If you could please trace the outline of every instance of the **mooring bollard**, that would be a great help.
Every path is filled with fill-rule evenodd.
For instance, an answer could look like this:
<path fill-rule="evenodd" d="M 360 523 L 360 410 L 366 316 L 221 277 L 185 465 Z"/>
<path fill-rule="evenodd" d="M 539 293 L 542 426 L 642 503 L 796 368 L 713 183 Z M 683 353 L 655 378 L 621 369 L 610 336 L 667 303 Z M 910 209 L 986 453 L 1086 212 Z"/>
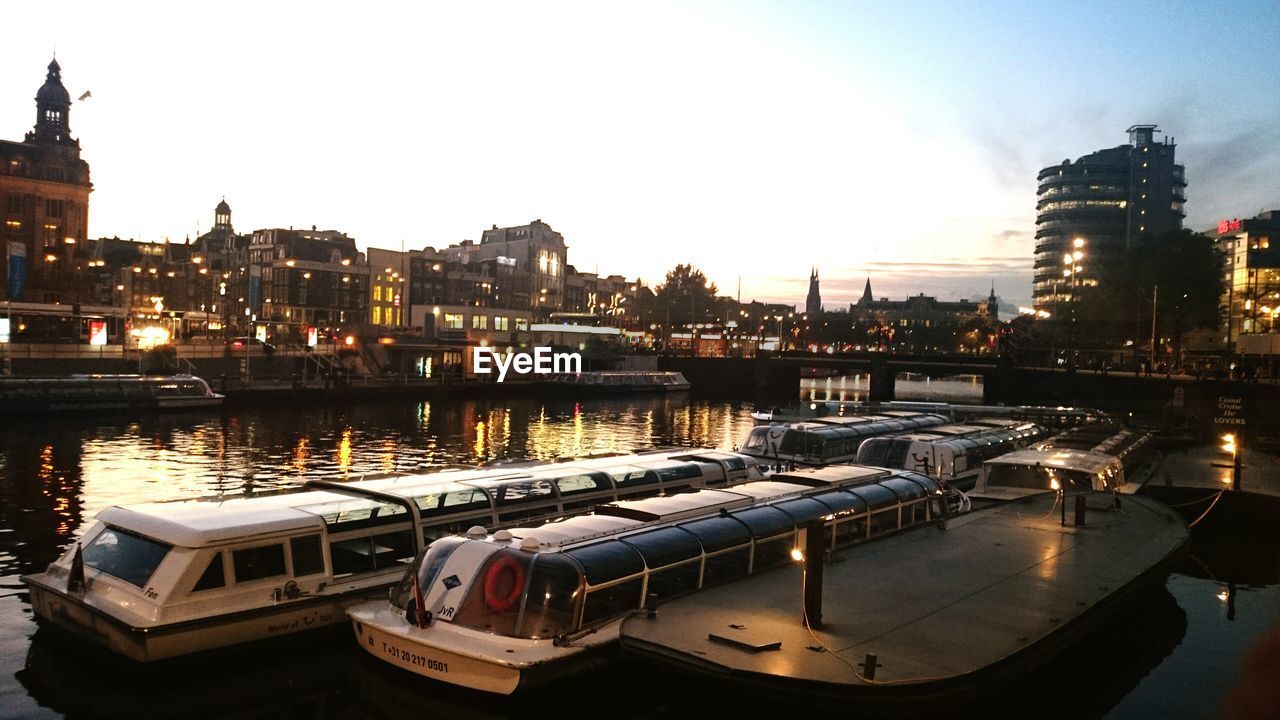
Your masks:
<path fill-rule="evenodd" d="M 1086 497 L 1083 495 L 1078 495 L 1075 499 L 1075 512 L 1074 525 L 1078 527 L 1086 525 Z"/>
<path fill-rule="evenodd" d="M 658 595 L 655 593 L 649 593 L 647 596 L 645 606 L 648 618 L 655 618 L 657 613 L 658 599 Z"/>
<path fill-rule="evenodd" d="M 876 672 L 876 668 L 882 666 L 878 661 L 877 655 L 868 653 L 865 656 L 864 662 L 860 664 L 864 669 L 863 676 L 865 680 L 871 681 L 875 679 Z"/>

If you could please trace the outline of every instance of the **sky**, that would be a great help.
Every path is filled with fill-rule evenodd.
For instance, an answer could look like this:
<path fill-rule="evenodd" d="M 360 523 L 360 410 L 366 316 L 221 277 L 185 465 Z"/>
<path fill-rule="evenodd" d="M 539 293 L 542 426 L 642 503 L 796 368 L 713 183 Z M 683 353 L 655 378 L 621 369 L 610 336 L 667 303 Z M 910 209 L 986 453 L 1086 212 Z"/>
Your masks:
<path fill-rule="evenodd" d="M 877 298 L 927 293 L 947 299 L 985 297 L 993 282 L 1005 306 L 1029 305 L 1037 170 L 1124 141 L 1132 124 L 1153 123 L 1174 139 L 1188 178 L 1187 226 L 1197 229 L 1280 205 L 1280 60 L 1271 31 L 1280 24 L 1280 3 L 924 2 L 708 2 L 242 3 L 111 3 L 66 1 L 56 4 L 22 3 L 4 11 L 9 32 L 0 48 L 0 137 L 17 141 L 34 122 L 34 95 L 55 50 L 73 99 L 71 127 L 93 172 L 89 235 L 180 241 L 210 227 L 215 204 L 225 195 L 237 230 L 311 225 L 348 232 L 361 247 L 438 247 L 478 237 L 485 228 L 544 220 L 567 238 L 570 263 L 583 270 L 659 281 L 675 263 L 693 262 L 729 295 L 803 305 L 810 267 L 819 267 L 826 308 L 856 300 L 869 276 Z"/>

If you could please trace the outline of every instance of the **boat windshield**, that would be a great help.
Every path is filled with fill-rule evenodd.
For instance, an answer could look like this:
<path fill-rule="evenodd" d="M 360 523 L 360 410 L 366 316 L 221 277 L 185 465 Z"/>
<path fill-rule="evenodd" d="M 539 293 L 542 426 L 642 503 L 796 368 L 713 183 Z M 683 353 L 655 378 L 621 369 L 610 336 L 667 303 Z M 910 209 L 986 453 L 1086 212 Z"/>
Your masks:
<path fill-rule="evenodd" d="M 1055 481 L 1061 486 L 1068 485 L 1080 489 L 1094 489 L 1094 475 L 1082 471 L 1040 466 L 1010 465 L 997 465 L 990 467 L 986 482 L 988 487 L 1006 487 L 1051 490 Z"/>
<path fill-rule="evenodd" d="M 171 546 L 108 526 L 83 548 L 82 555 L 84 565 L 108 574 L 141 588 L 147 584 L 161 562 L 167 555 Z"/>
<path fill-rule="evenodd" d="M 430 545 L 424 553 L 420 553 L 390 595 L 391 603 L 402 610 L 407 610 L 409 601 L 413 596 L 412 585 L 414 578 L 418 580 L 425 596 L 426 590 L 430 588 L 443 565 L 453 552 L 465 542 L 462 538 L 456 537 L 438 539 Z"/>

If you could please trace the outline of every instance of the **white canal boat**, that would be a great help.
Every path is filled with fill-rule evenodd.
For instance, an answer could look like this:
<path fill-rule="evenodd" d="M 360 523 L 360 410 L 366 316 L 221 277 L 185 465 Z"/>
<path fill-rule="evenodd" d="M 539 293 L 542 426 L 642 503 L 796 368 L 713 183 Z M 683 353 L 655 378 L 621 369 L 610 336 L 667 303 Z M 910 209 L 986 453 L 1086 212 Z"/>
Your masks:
<path fill-rule="evenodd" d="M 1138 490 L 1153 468 L 1154 451 L 1150 433 L 1106 423 L 1100 423 L 1073 429 L 1028 448 L 987 461 L 983 467 L 971 496 L 997 500 L 1013 500 L 1029 495 L 1066 489 L 1071 492 L 1102 491 L 1131 494 Z"/>
<path fill-rule="evenodd" d="M 935 480 L 918 473 L 852 466 L 829 466 L 773 475 L 771 480 L 603 506 L 590 513 L 531 528 L 518 528 L 490 534 L 478 526 L 462 536 L 436 540 L 416 562 L 387 600 L 365 602 L 348 610 L 359 645 L 376 658 L 418 675 L 475 690 L 504 695 L 562 677 L 608 659 L 617 643 L 622 622 L 630 615 L 677 596 L 751 575 L 789 563 L 805 529 L 821 522 L 828 547 L 835 549 L 932 522 L 948 511 L 953 500 Z"/>
<path fill-rule="evenodd" d="M 752 427 L 739 449 L 742 453 L 781 464 L 817 466 L 833 463 L 850 463 L 855 461 L 860 446 L 865 439 L 883 435 L 930 428 L 950 422 L 945 415 L 908 410 L 888 410 L 878 414 L 826 417 L 796 422 L 778 422 Z"/>
<path fill-rule="evenodd" d="M 148 503 L 104 508 L 76 544 L 42 573 L 24 576 L 36 618 L 142 663 L 344 623 L 343 608 L 383 593 L 403 576 L 405 568 L 431 540 L 477 525 L 496 527 L 528 524 L 583 511 L 601 503 L 760 480 L 766 476 L 753 458 L 732 453 L 683 448 L 561 462 L 398 475 L 351 482 L 312 481 L 304 491 L 257 496 Z"/>
<path fill-rule="evenodd" d="M 1046 434 L 1044 428 L 1029 422 L 1010 420 L 989 420 L 938 426 L 912 432 L 872 438 L 863 442 L 857 452 L 857 463 L 915 470 L 962 489 L 973 487 L 983 463 L 997 457 L 1026 447 L 1044 438 Z"/>

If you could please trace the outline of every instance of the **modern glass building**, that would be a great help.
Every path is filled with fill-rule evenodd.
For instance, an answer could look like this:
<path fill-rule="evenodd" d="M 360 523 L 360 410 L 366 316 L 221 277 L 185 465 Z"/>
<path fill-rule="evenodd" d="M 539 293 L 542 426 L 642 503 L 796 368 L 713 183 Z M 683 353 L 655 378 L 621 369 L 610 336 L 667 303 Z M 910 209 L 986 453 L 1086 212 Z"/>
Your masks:
<path fill-rule="evenodd" d="M 1097 287 L 1097 274 L 1093 269 L 1121 256 L 1133 242 L 1146 235 L 1158 235 L 1183 228 L 1186 179 L 1184 167 L 1175 163 L 1175 145 L 1172 139 L 1156 140 L 1156 125 L 1136 125 L 1129 128 L 1129 143 L 1050 166 L 1039 171 L 1033 293 L 1034 308 L 1056 314 L 1087 288 Z M 1078 252 L 1080 258 L 1073 263 L 1065 262 L 1066 256 Z"/>

